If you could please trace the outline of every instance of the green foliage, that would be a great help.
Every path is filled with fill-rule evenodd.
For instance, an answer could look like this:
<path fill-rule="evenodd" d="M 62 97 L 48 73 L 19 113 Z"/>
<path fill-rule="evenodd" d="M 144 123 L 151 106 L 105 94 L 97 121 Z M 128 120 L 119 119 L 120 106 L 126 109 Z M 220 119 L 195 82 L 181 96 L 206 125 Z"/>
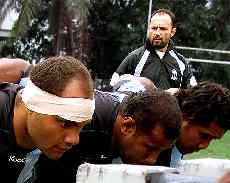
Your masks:
<path fill-rule="evenodd" d="M 44 10 L 40 12 L 40 16 L 38 19 L 34 19 L 30 29 L 27 31 L 26 36 L 21 38 L 14 41 L 12 47 L 14 47 L 15 51 L 14 53 L 14 57 L 17 57 L 22 58 L 26 60 L 37 62 L 43 57 L 46 57 L 54 54 L 51 52 L 53 51 L 52 46 L 52 42 L 53 38 L 51 34 L 49 34 L 48 29 L 48 24 L 46 14 L 47 16 L 47 9 Z"/>
<path fill-rule="evenodd" d="M 74 46 L 73 31 L 73 21 L 76 10 L 79 18 L 86 17 L 88 12 L 88 0 L 23 0 L 3 0 L 5 1 L 0 1 L 0 5 L 4 5 L 0 10 L 0 23 L 5 17 L 8 11 L 13 8 L 17 7 L 19 13 L 19 17 L 14 26 L 12 33 L 12 37 L 16 40 L 14 44 L 16 47 L 16 52 L 20 52 L 27 54 L 22 57 L 36 57 L 36 55 L 42 55 L 40 52 L 43 52 L 46 48 L 35 51 L 36 48 L 46 45 L 48 39 L 40 37 L 44 31 L 42 26 L 43 22 L 38 22 L 44 19 L 40 17 L 43 16 L 43 12 L 46 11 L 46 15 L 45 19 L 48 20 L 48 26 L 49 32 L 52 36 L 52 47 L 49 52 L 49 55 L 54 54 L 59 55 L 64 48 L 66 48 L 66 54 L 73 55 Z M 34 30 L 37 25 L 36 33 L 31 33 L 31 30 L 35 31 Z M 67 40 L 64 45 L 62 40 Z M 40 24 L 40 27 L 36 24 Z M 47 30 L 45 35 L 47 36 Z M 30 48 L 31 50 L 27 52 Z M 45 55 L 47 54 L 45 53 L 42 54 Z M 17 4 L 18 6 L 14 5 Z M 33 36 L 35 37 L 28 37 Z M 26 43 L 31 42 L 28 44 Z M 26 44 L 28 45 L 21 45 Z M 15 55 L 15 53 L 12 54 Z"/>
<path fill-rule="evenodd" d="M 20 9 L 20 13 L 18 19 L 15 24 L 12 33 L 12 37 L 19 37 L 19 38 L 24 35 L 27 31 L 32 22 L 32 21 L 39 13 L 41 9 L 39 8 L 41 8 L 40 3 L 41 5 L 41 0 L 22 0 L 21 3 Z"/>
<path fill-rule="evenodd" d="M 77 9 L 79 10 L 79 14 L 84 18 L 88 16 L 89 10 L 88 12 L 89 2 L 88 0 L 66 0 L 65 5 L 65 7 L 72 10 Z"/>
<path fill-rule="evenodd" d="M 1 56 L 6 56 L 10 55 L 14 57 L 18 57 L 22 58 L 31 62 L 35 62 L 39 61 L 41 57 L 45 57 L 53 54 L 52 43 L 53 38 L 51 34 L 49 34 L 48 29 L 49 25 L 48 24 L 47 16 L 49 8 L 48 3 L 49 2 L 43 1 L 42 2 L 39 6 L 39 12 L 33 20 L 29 22 L 26 20 L 24 21 L 31 25 L 27 25 L 27 28 L 21 32 L 20 30 L 24 25 L 20 26 L 18 25 L 25 17 L 25 15 L 20 16 L 23 17 L 21 20 L 19 15 L 19 20 L 15 23 L 12 32 L 12 34 L 16 36 L 17 37 L 11 37 L 13 38 L 6 41 L 5 40 L 5 45 L 2 45 L 1 54 Z M 20 12 L 22 8 L 23 9 L 22 13 L 23 12 L 27 10 L 33 12 L 37 10 L 31 11 L 29 7 L 32 6 L 31 9 L 35 8 L 38 4 L 31 5 L 29 1 L 24 1 L 17 7 Z M 36 15 L 34 13 L 33 15 L 29 13 L 29 14 L 32 17 Z"/>
<path fill-rule="evenodd" d="M 0 25 L 2 24 L 10 9 L 13 8 L 17 8 L 17 2 L 19 1 L 15 0 L 0 0 L 0 8 L 1 6 L 0 11 Z"/>
<path fill-rule="evenodd" d="M 140 1 L 132 0 L 128 1 L 124 0 L 109 0 L 101 2 L 90 0 L 91 6 L 89 20 L 89 31 L 91 43 L 90 66 L 97 75 L 101 78 L 107 78 L 111 76 L 115 69 L 120 63 L 122 59 L 126 56 L 126 54 L 139 46 L 143 44 L 146 32 L 147 17 L 148 9 L 148 1 Z"/>

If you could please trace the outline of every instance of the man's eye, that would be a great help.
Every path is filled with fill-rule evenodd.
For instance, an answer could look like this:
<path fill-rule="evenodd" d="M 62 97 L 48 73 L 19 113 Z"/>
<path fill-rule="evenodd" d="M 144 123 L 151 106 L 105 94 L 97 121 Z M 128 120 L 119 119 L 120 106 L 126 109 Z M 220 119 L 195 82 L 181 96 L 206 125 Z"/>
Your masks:
<path fill-rule="evenodd" d="M 58 118 L 58 121 L 62 124 L 60 125 L 64 128 L 68 128 L 74 126 L 76 126 L 76 123 L 62 118 Z"/>
<path fill-rule="evenodd" d="M 210 138 L 210 137 L 208 134 L 204 133 L 200 133 L 200 138 L 204 140 L 206 140 Z"/>
<path fill-rule="evenodd" d="M 63 124 L 64 129 L 65 128 L 69 128 L 70 127 L 74 125 L 69 122 L 62 122 Z"/>

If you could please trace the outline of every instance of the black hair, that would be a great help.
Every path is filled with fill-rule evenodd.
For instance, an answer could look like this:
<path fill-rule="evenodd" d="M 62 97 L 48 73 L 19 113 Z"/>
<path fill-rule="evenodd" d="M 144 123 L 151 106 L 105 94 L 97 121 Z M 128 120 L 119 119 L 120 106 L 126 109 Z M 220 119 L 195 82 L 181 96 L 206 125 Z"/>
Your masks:
<path fill-rule="evenodd" d="M 155 11 L 154 11 L 151 17 L 152 17 L 156 14 L 161 14 L 159 15 L 164 14 L 168 14 L 170 16 L 172 24 L 172 27 L 176 27 L 176 21 L 175 14 L 169 10 L 167 9 L 159 9 Z"/>
<path fill-rule="evenodd" d="M 230 91 L 226 88 L 219 84 L 208 81 L 199 82 L 198 85 L 188 89 L 183 89 L 176 93 L 177 98 L 182 112 L 184 117 L 188 119 L 188 122 L 196 124 L 203 126 L 209 126 L 211 122 L 216 122 L 222 128 L 226 130 L 230 129 Z"/>
<path fill-rule="evenodd" d="M 181 125 L 181 114 L 179 106 L 175 97 L 164 91 L 160 90 L 157 90 L 153 92 L 146 91 L 144 92 L 133 93 L 122 101 L 119 111 L 122 116 L 131 117 L 136 121 L 137 129 L 142 132 L 149 134 L 156 125 L 160 126 L 164 129 L 165 135 L 168 139 L 175 139 L 179 136 Z"/>
<path fill-rule="evenodd" d="M 84 85 L 82 87 L 85 91 L 87 94 L 92 95 L 93 93 L 93 84 L 91 79 L 90 74 L 86 67 L 78 60 L 72 57 L 66 56 L 60 56 L 56 57 L 52 57 L 48 58 L 35 66 L 32 70 L 30 74 L 30 78 L 33 83 L 38 87 L 47 92 L 52 94 L 59 95 L 65 88 L 69 81 L 73 80 L 71 79 L 76 79 L 80 81 L 83 81 Z"/>

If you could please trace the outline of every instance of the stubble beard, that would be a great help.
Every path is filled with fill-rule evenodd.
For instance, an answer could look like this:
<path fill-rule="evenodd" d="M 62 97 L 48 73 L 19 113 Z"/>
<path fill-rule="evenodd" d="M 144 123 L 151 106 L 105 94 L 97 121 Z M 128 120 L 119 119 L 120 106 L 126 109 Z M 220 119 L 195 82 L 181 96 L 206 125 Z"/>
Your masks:
<path fill-rule="evenodd" d="M 151 44 L 154 48 L 158 50 L 161 49 L 166 48 L 168 44 L 164 42 L 158 43 L 160 44 L 155 44 L 154 41 L 151 41 Z"/>

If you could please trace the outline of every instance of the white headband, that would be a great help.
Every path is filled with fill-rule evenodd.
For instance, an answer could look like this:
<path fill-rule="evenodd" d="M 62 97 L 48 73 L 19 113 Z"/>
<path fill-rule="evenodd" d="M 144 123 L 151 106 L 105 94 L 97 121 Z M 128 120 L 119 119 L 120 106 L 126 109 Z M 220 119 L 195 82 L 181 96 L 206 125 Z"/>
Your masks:
<path fill-rule="evenodd" d="M 35 112 L 43 114 L 52 115 L 56 115 L 68 120 L 76 122 L 81 122 L 86 121 L 92 119 L 92 117 L 95 107 L 95 100 L 80 98 L 65 98 L 54 95 L 42 90 L 33 84 L 31 80 L 28 80 L 27 83 L 26 87 L 22 90 L 22 100 L 27 108 Z"/>

